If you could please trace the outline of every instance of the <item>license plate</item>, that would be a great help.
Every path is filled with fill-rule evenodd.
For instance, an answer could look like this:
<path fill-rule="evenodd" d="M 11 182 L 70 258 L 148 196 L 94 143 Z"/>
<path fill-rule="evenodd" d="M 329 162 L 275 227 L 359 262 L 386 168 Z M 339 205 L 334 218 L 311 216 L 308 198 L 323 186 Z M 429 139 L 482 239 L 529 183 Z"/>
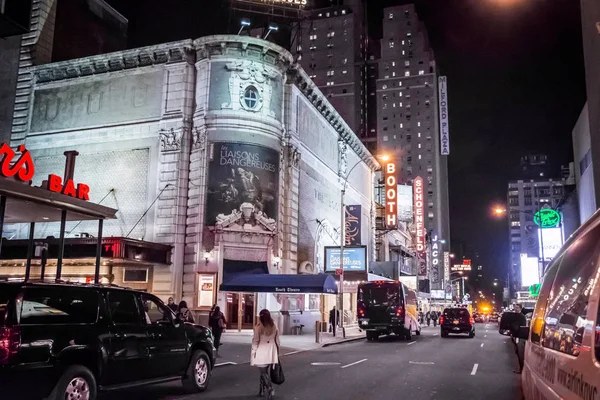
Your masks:
<path fill-rule="evenodd" d="M 362 325 L 368 325 L 369 321 L 369 319 L 362 319 L 361 322 Z"/>
<path fill-rule="evenodd" d="M 453 322 L 454 325 L 458 325 L 459 323 L 459 321 L 455 320 Z"/>
<path fill-rule="evenodd" d="M 460 330 L 460 328 L 456 327 L 452 329 L 456 331 Z"/>

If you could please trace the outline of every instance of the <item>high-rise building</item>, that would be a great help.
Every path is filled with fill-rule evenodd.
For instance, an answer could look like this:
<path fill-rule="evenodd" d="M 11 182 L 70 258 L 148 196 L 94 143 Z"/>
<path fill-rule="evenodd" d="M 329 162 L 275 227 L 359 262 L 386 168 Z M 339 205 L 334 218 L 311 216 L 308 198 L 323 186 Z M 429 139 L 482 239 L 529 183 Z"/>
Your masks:
<path fill-rule="evenodd" d="M 293 50 L 299 62 L 307 72 L 318 87 L 354 132 L 360 137 L 364 136 L 366 107 L 365 102 L 365 76 L 364 65 L 365 45 L 364 10 L 361 0 L 349 0 L 346 4 L 310 11 L 300 23 L 299 38 Z"/>
<path fill-rule="evenodd" d="M 537 179 L 542 178 L 548 176 L 547 155 L 543 154 L 538 154 L 532 153 L 521 157 L 520 163 L 521 167 L 521 171 L 520 171 L 522 179 Z"/>
<path fill-rule="evenodd" d="M 377 110 L 377 142 L 378 152 L 392 155 L 397 161 L 399 168 L 399 182 L 411 184 L 415 178 L 422 177 L 424 186 L 425 227 L 430 237 L 442 238 L 448 242 L 450 233 L 449 224 L 447 158 L 442 153 L 439 131 L 438 115 L 438 77 L 434 55 L 429 45 L 426 31 L 415 10 L 413 5 L 385 8 L 383 14 L 383 36 L 380 42 L 381 54 L 378 65 L 378 77 L 376 84 Z M 441 288 L 441 262 L 432 260 L 431 282 L 433 290 Z"/>

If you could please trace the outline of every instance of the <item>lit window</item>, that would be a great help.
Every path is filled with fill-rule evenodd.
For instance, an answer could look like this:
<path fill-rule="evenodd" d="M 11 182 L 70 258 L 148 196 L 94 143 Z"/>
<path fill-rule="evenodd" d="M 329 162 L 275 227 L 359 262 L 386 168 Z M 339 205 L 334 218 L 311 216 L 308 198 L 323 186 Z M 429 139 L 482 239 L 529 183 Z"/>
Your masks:
<path fill-rule="evenodd" d="M 392 66 L 395 66 L 396 64 L 394 60 L 392 63 Z"/>
<path fill-rule="evenodd" d="M 324 15 L 321 13 L 319 13 L 318 16 L 321 17 Z"/>
<path fill-rule="evenodd" d="M 402 55 L 405 55 L 405 51 L 403 49 L 402 51 Z"/>
<path fill-rule="evenodd" d="M 403 123 L 400 123 L 399 127 L 400 125 L 400 128 L 403 128 Z"/>
<path fill-rule="evenodd" d="M 410 33 L 409 31 L 406 35 L 407 37 L 411 37 L 412 35 L 411 31 Z"/>
<path fill-rule="evenodd" d="M 520 227 L 520 221 L 512 221 L 511 224 L 511 226 L 516 227 Z"/>
<path fill-rule="evenodd" d="M 408 61 L 405 61 L 405 66 L 410 66 L 410 61 L 406 60 Z"/>
<path fill-rule="evenodd" d="M 393 108 L 396 108 L 396 103 L 393 103 Z"/>
<path fill-rule="evenodd" d="M 410 76 L 410 71 L 406 70 L 408 71 L 405 71 L 405 76 Z"/>
<path fill-rule="evenodd" d="M 344 15 L 346 14 L 346 10 L 342 10 L 341 12 L 343 16 Z"/>
<path fill-rule="evenodd" d="M 395 77 L 396 76 L 396 72 L 392 72 L 392 76 Z"/>
<path fill-rule="evenodd" d="M 389 46 L 390 48 L 394 48 L 394 41 L 392 40 L 389 41 Z"/>
<path fill-rule="evenodd" d="M 420 75 L 424 75 L 424 70 L 419 70 L 418 74 Z"/>
<path fill-rule="evenodd" d="M 401 101 L 399 104 L 399 107 L 403 107 L 403 103 Z"/>
<path fill-rule="evenodd" d="M 335 36 L 335 32 L 334 31 L 329 33 L 326 35 L 329 37 L 334 37 Z"/>
<path fill-rule="evenodd" d="M 343 70 L 342 73 L 343 74 L 347 74 L 347 70 Z"/>
<path fill-rule="evenodd" d="M 418 137 L 420 138 L 421 137 L 421 133 L 419 131 L 418 133 Z"/>
<path fill-rule="evenodd" d="M 428 214 L 428 218 L 431 219 L 433 219 L 434 215 L 434 214 L 433 212 L 429 212 Z"/>
<path fill-rule="evenodd" d="M 393 13 L 389 13 L 388 19 L 389 18 L 391 21 L 394 17 L 394 14 Z"/>
<path fill-rule="evenodd" d="M 432 173 L 433 169 L 432 171 L 432 167 L 428 167 L 427 170 L 428 173 Z"/>
<path fill-rule="evenodd" d="M 314 79 L 318 76 L 316 75 L 310 75 L 311 80 L 312 79 Z"/>
<path fill-rule="evenodd" d="M 405 41 L 403 39 L 402 41 L 402 45 L 405 45 Z"/>
<path fill-rule="evenodd" d="M 259 100 L 258 92 L 256 88 L 254 86 L 250 86 L 245 90 L 243 99 L 246 106 L 246 107 L 250 109 L 254 109 L 257 107 Z"/>
<path fill-rule="evenodd" d="M 419 150 L 421 147 L 421 143 L 419 143 L 418 146 Z"/>
<path fill-rule="evenodd" d="M 403 96 L 403 92 L 400 92 L 398 93 L 400 98 L 401 97 Z"/>
<path fill-rule="evenodd" d="M 384 142 L 387 142 L 388 140 L 389 139 L 387 135 L 384 135 L 382 138 Z"/>
<path fill-rule="evenodd" d="M 387 85 L 384 84 L 382 87 L 383 90 L 386 90 L 387 89 Z"/>
<path fill-rule="evenodd" d="M 419 160 L 423 159 L 422 158 L 421 154 L 419 154 L 418 157 Z"/>
<path fill-rule="evenodd" d="M 402 86 L 402 82 L 400 81 L 398 86 Z"/>
<path fill-rule="evenodd" d="M 326 17 L 330 17 L 330 13 L 328 11 L 326 14 Z"/>
<path fill-rule="evenodd" d="M 417 122 L 417 126 L 420 127 L 421 125 L 421 123 L 419 122 Z"/>
<path fill-rule="evenodd" d="M 346 58 L 344 58 L 342 63 L 345 65 L 346 64 L 347 64 L 348 59 Z"/>

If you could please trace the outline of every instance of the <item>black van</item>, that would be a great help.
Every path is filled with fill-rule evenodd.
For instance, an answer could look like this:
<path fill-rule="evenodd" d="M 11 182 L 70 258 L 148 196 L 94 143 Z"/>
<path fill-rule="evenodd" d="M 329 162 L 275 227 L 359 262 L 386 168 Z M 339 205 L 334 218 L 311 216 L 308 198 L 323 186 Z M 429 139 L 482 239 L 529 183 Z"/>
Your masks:
<path fill-rule="evenodd" d="M 53 400 L 69 398 L 95 399 L 98 392 L 180 379 L 189 392 L 200 392 L 206 390 L 215 361 L 215 351 L 210 329 L 182 322 L 156 297 L 147 293 L 112 286 L 48 283 L 14 283 L 0 282 L 0 397 L 8 399 L 48 399 Z"/>
<path fill-rule="evenodd" d="M 358 296 L 357 307 L 359 326 L 361 330 L 366 331 L 367 340 L 376 340 L 381 335 L 388 335 L 393 333 L 410 341 L 413 332 L 420 336 L 420 325 L 418 321 L 417 304 L 417 296 L 415 291 L 410 289 L 402 283 L 397 281 L 374 281 L 358 285 Z"/>

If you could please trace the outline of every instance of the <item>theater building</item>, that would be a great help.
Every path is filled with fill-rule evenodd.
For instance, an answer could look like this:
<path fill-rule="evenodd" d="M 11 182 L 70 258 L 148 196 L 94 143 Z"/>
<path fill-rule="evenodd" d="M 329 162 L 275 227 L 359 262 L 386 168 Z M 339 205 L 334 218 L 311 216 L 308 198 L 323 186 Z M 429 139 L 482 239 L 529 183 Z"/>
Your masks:
<path fill-rule="evenodd" d="M 77 150 L 74 180 L 88 183 L 90 201 L 117 210 L 116 218 L 104 221 L 104 239 L 122 238 L 123 246 L 145 243 L 149 255 L 154 245 L 170 245 L 169 260 L 162 260 L 166 247 L 158 247 L 162 254 L 135 266 L 136 258 L 120 257 L 118 273 L 145 279 L 144 288 L 166 299 L 170 296 L 187 301 L 191 308 L 204 315 L 214 303 L 219 304 L 234 327 L 251 327 L 257 308 L 267 307 L 278 315 L 289 315 L 287 322 L 312 326 L 325 310 L 324 295 L 331 280 L 304 280 L 299 286 L 311 289 L 280 288 L 278 284 L 293 286 L 295 281 L 269 280 L 271 275 L 297 276 L 324 273 L 326 246 L 340 246 L 341 186 L 347 181 L 344 203 L 353 206 L 353 244 L 366 247 L 366 261 L 374 260 L 375 222 L 373 180 L 379 165 L 288 51 L 269 42 L 249 37 L 222 35 L 182 41 L 31 67 L 31 86 L 19 92 L 17 97 L 26 128 L 12 129 L 11 146 L 25 145 L 36 162 L 36 173 L 32 183 L 36 187 L 64 165 L 64 151 Z M 66 222 L 67 241 L 96 235 L 97 226 L 86 221 Z M 10 240 L 26 240 L 29 231 L 23 223 L 4 226 L 3 237 Z M 36 226 L 36 239 L 42 242 L 56 236 L 56 222 Z M 253 288 L 243 276 L 262 273 L 261 281 L 277 290 Z M 10 275 L 11 259 L 1 256 L 0 275 Z M 226 282 L 234 276 L 241 283 L 228 292 Z M 130 269 L 147 269 L 147 273 L 126 273 Z"/>

